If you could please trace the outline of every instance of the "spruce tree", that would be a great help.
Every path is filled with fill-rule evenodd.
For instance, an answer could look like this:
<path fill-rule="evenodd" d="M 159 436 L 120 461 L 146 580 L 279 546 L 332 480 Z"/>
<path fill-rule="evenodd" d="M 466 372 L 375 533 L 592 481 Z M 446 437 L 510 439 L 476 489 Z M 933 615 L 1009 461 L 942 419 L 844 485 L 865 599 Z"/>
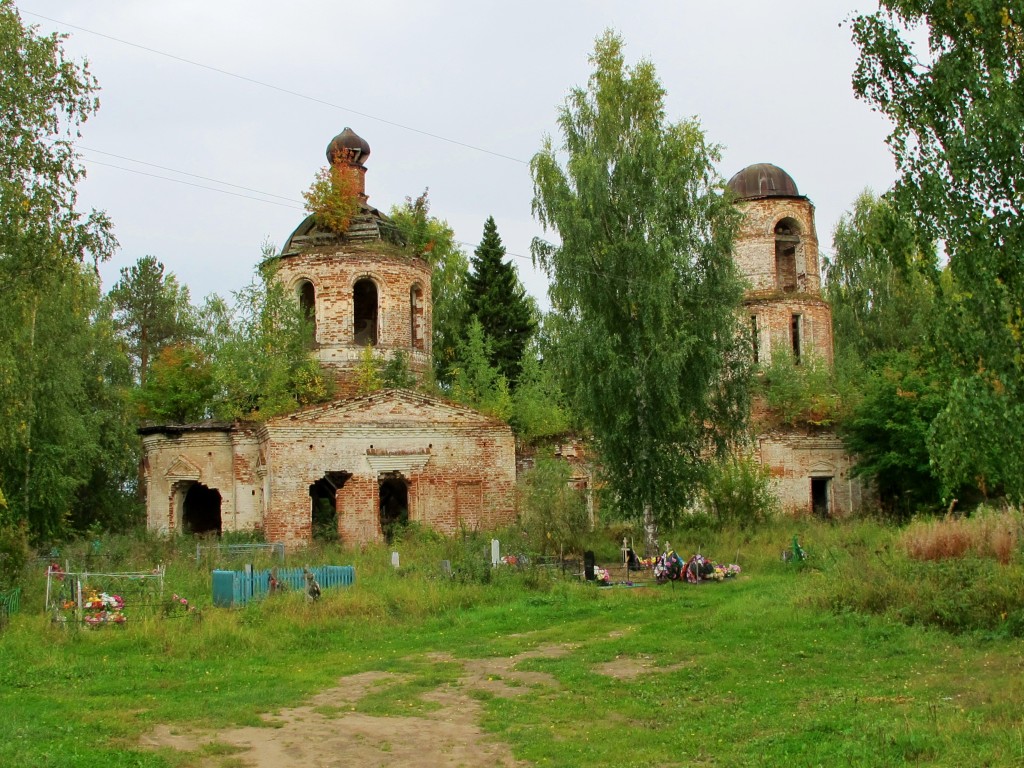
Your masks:
<path fill-rule="evenodd" d="M 518 381 L 525 348 L 535 328 L 532 306 L 512 264 L 505 261 L 506 251 L 499 234 L 493 217 L 489 217 L 484 226 L 483 237 L 471 260 L 471 272 L 468 278 L 468 302 L 470 314 L 478 319 L 489 342 L 491 350 L 490 362 L 506 379 L 513 388 Z"/>

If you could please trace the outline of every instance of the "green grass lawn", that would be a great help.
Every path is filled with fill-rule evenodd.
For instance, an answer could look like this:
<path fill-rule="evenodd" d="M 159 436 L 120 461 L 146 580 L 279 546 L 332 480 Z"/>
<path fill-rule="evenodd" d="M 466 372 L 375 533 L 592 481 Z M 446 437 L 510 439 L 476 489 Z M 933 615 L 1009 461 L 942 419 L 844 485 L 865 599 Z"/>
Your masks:
<path fill-rule="evenodd" d="M 432 565 L 435 551 L 403 553 L 403 571 L 391 571 L 384 550 L 356 554 L 357 585 L 328 593 L 315 605 L 292 593 L 238 610 L 203 609 L 202 620 L 139 618 L 122 626 L 80 631 L 52 625 L 42 614 L 38 581 L 29 582 L 22 610 L 0 634 L 0 765 L 30 768 L 86 766 L 188 766 L 201 756 L 139 749 L 137 738 L 159 724 L 213 727 L 262 724 L 259 715 L 299 704 L 343 676 L 368 671 L 400 673 L 359 700 L 358 710 L 379 715 L 428 713 L 432 690 L 458 684 L 463 661 L 512 656 L 540 648 L 562 647 L 561 655 L 537 655 L 518 662 L 517 672 L 544 672 L 554 684 L 533 684 L 515 698 L 475 692 L 483 707 L 483 726 L 530 764 L 558 766 L 938 765 L 1017 766 L 1024 764 L 1024 644 L 989 633 L 950 634 L 940 629 L 902 624 L 890 617 L 827 608 L 829 584 L 841 576 L 828 567 L 799 569 L 776 561 L 778 533 L 755 541 L 738 532 L 711 542 L 729 555 L 739 550 L 744 573 L 726 583 L 601 588 L 536 572 L 503 570 L 485 583 L 442 580 Z M 208 572 L 181 557 L 168 564 L 168 588 L 209 604 Z M 803 531 L 838 563 L 840 551 L 864 544 L 865 528 L 836 531 Z M 607 664 L 642 660 L 639 674 L 623 679 L 606 673 Z M 240 765 L 228 753 L 222 765 Z"/>

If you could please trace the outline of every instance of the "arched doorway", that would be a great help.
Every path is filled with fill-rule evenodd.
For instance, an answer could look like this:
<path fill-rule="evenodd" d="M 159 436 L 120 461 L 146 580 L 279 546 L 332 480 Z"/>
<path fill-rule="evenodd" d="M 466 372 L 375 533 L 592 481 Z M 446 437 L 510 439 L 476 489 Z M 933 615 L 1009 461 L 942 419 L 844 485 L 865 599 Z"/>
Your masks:
<path fill-rule="evenodd" d="M 220 492 L 200 483 L 196 482 L 191 485 L 185 494 L 182 510 L 182 524 L 184 532 L 196 534 L 212 534 L 220 535 L 222 522 L 221 517 L 221 504 L 222 500 Z"/>
<path fill-rule="evenodd" d="M 397 474 L 390 474 L 381 478 L 379 486 L 379 508 L 381 529 L 386 541 L 390 544 L 396 531 L 408 523 L 408 486 L 404 478 Z"/>
<path fill-rule="evenodd" d="M 315 540 L 334 541 L 338 540 L 337 491 L 342 488 L 352 474 L 344 472 L 327 472 L 324 476 L 309 486 L 309 495 L 311 499 L 311 525 L 312 535 Z"/>

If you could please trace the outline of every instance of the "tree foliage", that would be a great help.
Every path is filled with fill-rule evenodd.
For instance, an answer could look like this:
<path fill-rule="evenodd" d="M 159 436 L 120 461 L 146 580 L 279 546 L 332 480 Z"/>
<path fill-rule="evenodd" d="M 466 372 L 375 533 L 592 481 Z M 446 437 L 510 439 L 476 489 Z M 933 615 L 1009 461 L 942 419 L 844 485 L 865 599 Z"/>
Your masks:
<path fill-rule="evenodd" d="M 313 215 L 315 221 L 318 225 L 339 235 L 347 233 L 353 218 L 359 211 L 360 203 L 358 194 L 359 182 L 356 170 L 341 164 L 334 165 L 320 169 L 309 189 L 302 193 L 307 211 Z"/>
<path fill-rule="evenodd" d="M 455 362 L 459 346 L 464 336 L 468 314 L 466 284 L 469 266 L 467 258 L 455 239 L 455 234 L 447 222 L 429 215 L 430 208 L 427 190 L 414 200 L 408 197 L 404 204 L 391 209 L 390 216 L 398 227 L 403 238 L 414 252 L 428 261 L 432 268 L 432 280 L 431 284 L 433 325 L 432 354 L 436 381 L 445 388 L 451 384 L 451 370 Z"/>
<path fill-rule="evenodd" d="M 950 494 L 956 483 L 969 478 L 982 489 L 1000 488 L 1017 501 L 1024 499 L 1024 457 L 1016 427 L 1024 418 L 1024 270 L 1020 269 L 1024 246 L 1024 197 L 1024 143 L 1024 7 L 995 0 L 954 3 L 943 0 L 882 0 L 879 11 L 853 18 L 853 37 L 861 52 L 853 80 L 856 93 L 894 122 L 888 141 L 900 173 L 893 197 L 927 232 L 944 243 L 954 288 L 943 311 L 949 319 L 941 348 L 956 376 L 932 440 L 932 453 Z M 907 39 L 906 27 L 925 26 L 928 43 L 919 50 Z M 986 424 L 995 428 L 984 433 L 973 430 Z"/>
<path fill-rule="evenodd" d="M 522 488 L 523 509 L 521 516 L 521 522 L 532 548 L 544 555 L 551 553 L 565 554 L 582 552 L 584 539 L 590 527 L 590 520 L 584 493 L 571 486 L 572 468 L 568 462 L 549 453 L 538 455 L 533 466 L 525 475 Z"/>
<path fill-rule="evenodd" d="M 534 308 L 511 262 L 505 262 L 506 251 L 492 216 L 485 223 L 481 241 L 470 261 L 471 271 L 468 276 L 467 295 L 469 313 L 478 319 L 491 345 L 491 362 L 504 376 L 513 390 L 518 383 L 524 352 L 536 325 Z"/>
<path fill-rule="evenodd" d="M 535 340 L 527 347 L 523 359 L 519 382 L 512 394 L 512 403 L 510 423 L 518 438 L 525 442 L 534 444 L 564 435 L 570 431 L 571 420 L 556 373 L 542 356 Z"/>
<path fill-rule="evenodd" d="M 401 389 L 415 389 L 419 383 L 416 376 L 410 368 L 408 353 L 402 349 L 396 349 L 384 364 L 381 373 L 383 387 Z"/>
<path fill-rule="evenodd" d="M 173 273 L 165 273 L 165 265 L 152 256 L 143 256 L 134 265 L 120 269 L 120 277 L 106 297 L 112 303 L 115 328 L 133 365 L 133 372 L 140 386 L 144 386 L 150 361 L 165 345 L 191 340 L 196 333 L 194 312 L 187 287 L 180 285 Z"/>
<path fill-rule="evenodd" d="M 263 420 L 311 404 L 327 400 L 331 394 L 331 384 L 324 376 L 316 359 L 309 354 L 313 332 L 312 322 L 281 282 L 275 279 L 275 262 L 265 260 L 253 280 L 234 295 L 234 305 L 229 307 L 217 298 L 208 300 L 205 312 L 207 327 L 204 352 L 213 362 L 216 394 L 209 410 L 212 417 L 229 420 L 240 419 Z"/>
<path fill-rule="evenodd" d="M 549 137 L 532 160 L 535 212 L 543 226 L 558 233 L 560 245 L 534 240 L 533 255 L 551 278 L 550 299 L 558 319 L 558 353 L 570 401 L 597 442 L 610 488 L 625 511 L 646 516 L 649 547 L 653 543 L 654 523 L 667 523 L 691 501 L 706 475 L 709 457 L 724 451 L 739 433 L 748 413 L 746 352 L 737 323 L 742 290 L 731 253 L 739 215 L 724 194 L 714 166 L 719 154 L 695 121 L 669 122 L 665 115 L 663 90 L 649 61 L 630 68 L 624 64 L 622 40 L 610 32 L 598 38 L 591 60 L 595 68 L 586 88 L 574 88 L 557 116 L 563 142 L 557 148 Z"/>
<path fill-rule="evenodd" d="M 928 439 L 933 419 L 945 404 L 943 381 L 933 344 L 942 321 L 938 315 L 944 294 L 935 245 L 924 237 L 920 226 L 887 196 L 877 197 L 865 190 L 839 222 L 834 233 L 834 256 L 827 261 L 825 291 L 833 309 L 837 361 L 855 371 L 857 396 L 843 398 L 849 413 L 839 426 L 847 449 L 859 458 L 854 473 L 872 478 L 885 514 L 903 520 L 920 510 L 937 507 L 941 490 L 930 461 Z"/>
<path fill-rule="evenodd" d="M 162 347 L 151 365 L 151 374 L 144 385 L 137 390 L 135 400 L 140 419 L 148 422 L 182 424 L 200 421 L 208 417 L 217 392 L 213 364 L 198 345 L 190 342 L 183 342 Z"/>
<path fill-rule="evenodd" d="M 865 377 L 862 396 L 841 429 L 846 447 L 859 458 L 853 473 L 873 478 L 885 512 L 898 519 L 906 519 L 922 508 L 933 507 L 940 501 L 940 486 L 932 471 L 927 438 L 934 419 L 945 404 L 946 394 L 942 382 L 918 351 L 891 351 L 874 359 Z"/>
<path fill-rule="evenodd" d="M 460 346 L 458 354 L 459 363 L 452 371 L 451 395 L 454 399 L 491 416 L 507 421 L 512 413 L 512 400 L 506 379 L 490 362 L 491 356 L 490 343 L 479 320 L 471 318 L 465 341 Z"/>
<path fill-rule="evenodd" d="M 762 426 L 770 427 L 786 424 L 792 427 L 807 427 L 834 426 L 842 417 L 843 400 L 838 391 L 833 371 L 826 361 L 814 354 L 803 354 L 798 365 L 794 359 L 790 345 L 780 344 L 773 347 L 770 364 L 763 367 L 759 382 L 768 411 L 768 423 Z"/>
<path fill-rule="evenodd" d="M 771 486 L 771 477 L 769 468 L 763 465 L 752 456 L 744 455 L 730 455 L 723 458 L 713 465 L 701 499 L 702 507 L 721 524 L 730 524 L 745 528 L 757 526 L 766 522 L 779 513 L 780 503 Z"/>
<path fill-rule="evenodd" d="M 852 349 L 864 363 L 877 353 L 920 347 L 929 342 L 934 328 L 939 276 L 935 243 L 925 239 L 912 219 L 885 197 L 877 197 L 866 189 L 854 202 L 852 209 L 840 218 L 833 235 L 833 255 L 825 261 L 825 296 L 832 306 L 835 347 L 840 355 Z"/>
<path fill-rule="evenodd" d="M 34 542 L 67 533 L 72 527 L 111 520 L 130 504 L 135 449 L 130 434 L 125 387 L 129 384 L 127 363 L 113 342 L 110 323 L 102 310 L 95 264 L 108 258 L 116 244 L 105 214 L 78 212 L 76 184 L 85 176 L 72 145 L 79 126 L 97 109 L 96 84 L 86 65 L 65 59 L 60 35 L 40 36 L 34 28 L 24 26 L 12 2 L 0 0 L 0 140 L 0 329 L 0 482 L 9 504 L 0 514 L 13 526 L 24 525 Z"/>
<path fill-rule="evenodd" d="M 375 353 L 373 346 L 367 344 L 361 350 L 359 363 L 355 369 L 354 376 L 356 394 L 361 396 L 381 389 L 384 385 L 382 374 L 382 363 Z"/>

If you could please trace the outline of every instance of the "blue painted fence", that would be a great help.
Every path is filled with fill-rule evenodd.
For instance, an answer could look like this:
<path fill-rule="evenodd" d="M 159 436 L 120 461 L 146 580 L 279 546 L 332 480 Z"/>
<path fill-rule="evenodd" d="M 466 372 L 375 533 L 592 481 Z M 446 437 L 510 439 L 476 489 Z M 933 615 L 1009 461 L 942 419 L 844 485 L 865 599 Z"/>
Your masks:
<path fill-rule="evenodd" d="M 212 570 L 213 604 L 217 607 L 237 607 L 245 604 L 251 600 L 265 597 L 268 593 L 271 569 L 254 571 L 250 575 L 243 571 Z M 336 566 L 329 565 L 310 568 L 323 590 L 339 587 L 351 586 L 355 581 L 355 570 L 353 566 Z M 304 591 L 306 587 L 303 568 L 275 568 L 277 580 L 289 590 Z"/>

